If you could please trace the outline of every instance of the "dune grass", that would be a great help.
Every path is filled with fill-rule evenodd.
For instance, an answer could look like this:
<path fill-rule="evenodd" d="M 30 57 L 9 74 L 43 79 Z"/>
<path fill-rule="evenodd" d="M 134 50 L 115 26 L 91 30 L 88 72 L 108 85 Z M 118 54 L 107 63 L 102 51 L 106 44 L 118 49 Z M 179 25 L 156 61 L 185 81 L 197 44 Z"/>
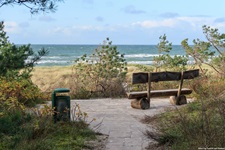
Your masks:
<path fill-rule="evenodd" d="M 61 67 L 55 66 L 51 67 L 35 67 L 35 68 L 32 73 L 32 77 L 31 78 L 32 80 L 42 91 L 47 92 L 51 92 L 54 88 L 58 88 L 63 86 L 65 85 L 60 85 L 61 82 L 65 83 L 65 84 L 69 82 L 69 78 L 65 78 L 68 76 L 72 73 L 72 67 L 68 66 Z"/>
<path fill-rule="evenodd" d="M 72 66 L 54 66 L 52 67 L 35 67 L 34 71 L 32 73 L 32 80 L 42 91 L 50 94 L 55 88 L 68 88 L 70 89 L 72 98 L 79 99 L 97 98 L 96 97 L 96 95 L 86 89 L 82 88 L 82 81 L 77 80 L 77 75 L 74 75 L 74 71 Z M 124 90 L 128 90 L 132 89 L 137 90 L 140 88 L 144 88 L 143 87 L 135 86 L 131 85 L 131 83 L 132 73 L 137 72 L 151 72 L 155 70 L 152 66 L 142 65 L 128 65 L 127 69 L 128 68 L 125 81 L 126 85 L 126 89 Z M 170 88 L 178 88 L 176 82 L 162 82 L 155 84 L 153 82 L 153 89 L 165 89 L 165 87 Z M 116 85 L 117 88 L 114 88 L 115 92 L 115 93 L 119 93 L 115 96 L 122 97 L 127 96 L 122 92 L 121 91 L 121 85 Z M 91 78 L 85 80 L 91 80 L 85 82 L 89 83 L 93 82 Z M 185 84 L 185 86 L 190 87 L 190 84 Z M 85 84 L 86 87 L 92 85 Z M 93 87 L 89 87 L 90 90 Z"/>
<path fill-rule="evenodd" d="M 42 91 L 50 94 L 55 88 L 69 88 L 71 91 L 72 98 L 91 98 L 92 96 L 89 91 L 84 90 L 80 88 L 79 90 L 79 88 L 82 81 L 78 82 L 75 74 L 74 76 L 74 71 L 72 66 L 55 66 L 51 67 L 35 67 L 32 73 L 32 77 L 31 78 L 34 84 L 36 84 Z M 138 65 L 129 65 L 128 68 L 125 81 L 129 84 L 131 81 L 131 77 L 133 72 L 136 72 L 149 70 L 153 70 L 152 68 L 148 66 Z M 120 96 L 121 91 L 117 91 L 118 93 L 118 97 L 124 96 L 123 92 Z M 121 85 L 117 85 L 118 88 L 114 90 L 118 89 L 119 90 Z M 85 80 L 90 80 L 90 83 L 92 79 L 87 79 Z"/>

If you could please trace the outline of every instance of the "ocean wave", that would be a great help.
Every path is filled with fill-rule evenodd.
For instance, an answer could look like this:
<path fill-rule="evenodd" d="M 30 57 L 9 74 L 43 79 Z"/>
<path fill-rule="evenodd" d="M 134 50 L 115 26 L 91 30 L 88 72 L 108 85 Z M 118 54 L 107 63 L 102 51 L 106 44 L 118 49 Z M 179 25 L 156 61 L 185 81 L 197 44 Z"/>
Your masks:
<path fill-rule="evenodd" d="M 153 61 L 129 61 L 126 63 L 131 64 L 142 64 L 146 65 L 153 64 Z"/>
<path fill-rule="evenodd" d="M 71 55 L 69 56 L 43 56 L 42 59 L 68 59 L 69 57 L 69 59 L 73 58 L 77 58 L 82 56 L 75 56 Z"/>
<path fill-rule="evenodd" d="M 126 57 L 124 58 L 148 58 L 157 57 L 163 54 L 129 54 L 124 56 Z M 169 55 L 172 57 L 178 56 L 182 56 L 184 55 L 179 55 L 175 54 L 177 55 Z"/>
<path fill-rule="evenodd" d="M 124 55 L 126 59 L 127 58 L 143 58 L 150 57 L 148 58 L 152 57 L 161 56 L 158 54 L 127 54 L 129 55 Z"/>
<path fill-rule="evenodd" d="M 72 62 L 68 61 L 63 60 L 65 61 L 55 60 L 42 60 L 36 63 L 39 64 L 67 64 Z"/>

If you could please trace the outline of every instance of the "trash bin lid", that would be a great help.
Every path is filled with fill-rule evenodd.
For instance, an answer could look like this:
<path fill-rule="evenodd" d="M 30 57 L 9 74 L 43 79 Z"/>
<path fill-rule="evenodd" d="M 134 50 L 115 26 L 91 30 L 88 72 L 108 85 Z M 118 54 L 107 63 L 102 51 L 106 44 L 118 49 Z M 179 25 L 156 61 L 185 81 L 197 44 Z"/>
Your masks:
<path fill-rule="evenodd" d="M 54 88 L 54 93 L 59 93 L 70 92 L 70 90 L 66 88 L 56 88 L 55 90 Z"/>

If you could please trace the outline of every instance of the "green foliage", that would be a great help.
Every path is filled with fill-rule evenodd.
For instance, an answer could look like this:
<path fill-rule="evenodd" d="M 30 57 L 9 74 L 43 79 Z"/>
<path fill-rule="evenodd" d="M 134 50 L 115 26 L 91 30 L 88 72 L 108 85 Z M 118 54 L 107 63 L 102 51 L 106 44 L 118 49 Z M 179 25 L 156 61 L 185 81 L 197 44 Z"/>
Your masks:
<path fill-rule="evenodd" d="M 77 91 L 81 91 L 80 92 L 75 94 L 76 95 L 80 95 L 79 93 L 81 92 L 85 94 L 85 99 L 87 95 L 92 96 L 97 96 L 104 97 L 119 96 L 124 91 L 122 85 L 122 84 L 125 79 L 125 77 L 127 69 L 127 64 L 124 58 L 124 55 L 119 53 L 116 46 L 112 46 L 112 42 L 107 38 L 106 41 L 104 41 L 102 46 L 97 48 L 94 53 L 90 56 L 84 55 L 80 58 L 76 60 L 76 64 L 73 66 L 74 72 L 75 81 L 77 88 L 76 92 Z"/>
<path fill-rule="evenodd" d="M 182 70 L 186 70 L 186 67 L 188 59 L 186 56 L 175 55 L 173 58 L 170 54 L 170 53 L 172 49 L 172 43 L 168 43 L 170 42 L 167 40 L 165 33 L 164 35 L 159 37 L 160 41 L 158 45 L 158 48 L 159 56 L 155 56 L 153 59 L 154 63 L 153 65 L 156 67 L 156 71 L 157 71 L 162 68 L 166 70 L 175 70 L 177 71 Z"/>
<path fill-rule="evenodd" d="M 39 54 L 35 54 L 30 46 L 31 45 L 27 45 L 17 46 L 12 43 L 11 44 L 8 40 L 8 36 L 7 38 L 6 33 L 4 30 L 4 26 L 3 22 L 0 22 L 0 67 L 1 73 L 0 71 L 0 76 L 8 77 L 14 79 L 20 78 L 21 77 L 30 79 L 30 73 L 32 70 L 36 62 L 40 60 L 42 56 L 44 56 L 49 52 L 44 49 L 41 50 L 37 53 Z"/>
<path fill-rule="evenodd" d="M 224 102 L 225 96 L 224 92 L 225 90 L 224 79 L 211 79 L 204 77 L 199 80 L 195 80 L 192 84 L 192 88 L 198 95 L 197 100 L 189 104 L 185 107 L 173 109 L 157 116 L 156 115 L 154 120 L 148 118 L 148 123 L 151 124 L 155 123 L 158 133 L 154 135 L 153 133 L 148 133 L 149 137 L 154 137 L 160 144 L 165 145 L 169 147 L 169 149 L 191 149 L 206 148 L 225 147 L 225 132 L 224 127 L 225 117 L 224 119 L 225 113 L 224 108 L 225 100 Z"/>
<path fill-rule="evenodd" d="M 202 72 L 206 73 L 207 70 L 205 70 L 202 68 L 202 64 L 205 64 L 211 68 L 219 74 L 225 77 L 225 34 L 220 34 L 218 31 L 218 29 L 214 29 L 208 26 L 203 25 L 203 32 L 207 40 L 206 42 L 204 41 L 198 40 L 200 39 L 193 40 L 193 46 L 189 46 L 188 41 L 188 39 L 183 40 L 181 44 L 183 44 L 182 45 L 186 51 L 187 55 L 189 55 L 193 58 L 196 65 L 198 65 Z"/>
<path fill-rule="evenodd" d="M 29 121 L 31 120 L 31 116 L 28 114 L 26 115 L 21 112 L 22 111 L 17 110 L 13 112 L 14 113 L 8 111 L 5 115 L 0 117 L 0 130 L 1 136 L 4 134 L 13 135 L 17 133 L 18 131 L 17 132 L 17 127 L 22 125 L 24 122 Z"/>
<path fill-rule="evenodd" d="M 42 103 L 47 100 L 47 98 L 48 96 L 42 93 L 36 85 L 35 85 L 30 81 L 26 79 L 18 80 L 14 80 L 10 81 L 6 79 L 2 78 L 0 78 L 0 113 L 3 112 L 12 111 L 17 109 L 24 110 L 25 108 L 25 106 L 33 106 L 38 103 Z"/>
<path fill-rule="evenodd" d="M 72 107 L 73 119 L 77 121 L 69 122 L 60 122 L 54 123 L 52 117 L 53 110 L 46 106 L 41 109 L 30 109 L 31 114 L 25 113 L 21 111 L 17 110 L 13 112 L 8 112 L 1 116 L 0 117 L 0 149 L 44 149 L 48 150 L 55 149 L 82 149 L 87 148 L 91 149 L 93 145 L 87 145 L 85 142 L 88 140 L 96 140 L 95 132 L 94 132 L 88 128 L 88 124 L 83 120 L 85 117 L 83 112 L 76 106 L 73 109 Z"/>
<path fill-rule="evenodd" d="M 54 12 L 56 9 L 56 5 L 54 5 L 58 2 L 64 1 L 62 0 L 34 0 L 36 1 L 32 0 L 1 0 L 0 3 L 0 8 L 6 5 L 20 5 L 24 6 L 29 9 L 32 14 L 41 12 L 50 12 L 48 11 Z"/>
<path fill-rule="evenodd" d="M 151 72 L 155 69 L 153 68 L 155 67 L 147 65 L 133 64 L 135 65 L 131 65 L 136 67 L 140 70 L 137 71 L 142 72 L 140 71 L 145 72 Z"/>

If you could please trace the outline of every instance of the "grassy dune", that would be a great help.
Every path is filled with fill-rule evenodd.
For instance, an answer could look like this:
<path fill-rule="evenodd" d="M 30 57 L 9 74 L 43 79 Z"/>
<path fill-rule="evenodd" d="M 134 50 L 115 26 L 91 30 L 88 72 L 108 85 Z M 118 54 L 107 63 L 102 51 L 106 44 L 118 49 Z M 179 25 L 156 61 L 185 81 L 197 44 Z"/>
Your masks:
<path fill-rule="evenodd" d="M 73 70 L 72 66 L 53 66 L 51 67 L 35 67 L 34 71 L 32 73 L 32 80 L 42 91 L 47 92 L 51 92 L 56 88 L 62 88 L 60 87 L 69 88 L 73 88 L 75 85 L 74 81 Z M 142 65 L 128 65 L 128 69 L 126 77 L 126 82 L 130 84 L 132 73 L 137 72 L 149 71 L 153 71 L 154 70 L 153 67 Z M 157 86 L 159 85 L 160 86 L 158 83 Z"/>
<path fill-rule="evenodd" d="M 74 80 L 72 66 L 54 66 L 52 67 L 35 67 L 34 71 L 32 73 L 32 80 L 42 91 L 47 92 L 51 92 L 56 88 L 70 88 L 74 86 Z M 133 72 L 137 72 L 142 70 L 140 67 L 132 65 L 130 65 L 129 67 L 128 65 L 128 69 L 127 78 L 126 76 L 128 83 L 131 79 L 131 76 Z"/>
<path fill-rule="evenodd" d="M 35 67 L 34 71 L 32 73 L 32 78 L 31 78 L 34 83 L 43 91 L 48 92 L 54 89 L 54 88 L 58 88 L 61 87 L 59 83 L 64 82 L 65 84 L 69 82 L 68 80 L 70 79 L 66 78 L 68 76 L 72 73 L 72 67 L 65 66 L 63 67 L 53 66 L 55 67 Z"/>

